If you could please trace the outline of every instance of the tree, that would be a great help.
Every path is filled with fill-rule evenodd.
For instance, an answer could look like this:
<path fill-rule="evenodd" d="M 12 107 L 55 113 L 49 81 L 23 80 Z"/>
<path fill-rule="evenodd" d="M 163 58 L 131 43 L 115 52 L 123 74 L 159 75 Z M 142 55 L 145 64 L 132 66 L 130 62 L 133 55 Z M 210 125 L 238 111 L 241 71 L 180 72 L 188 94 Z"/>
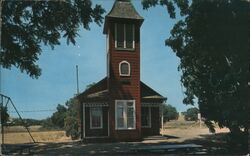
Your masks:
<path fill-rule="evenodd" d="M 80 134 L 79 129 L 78 130 L 79 126 L 79 125 L 78 121 L 79 122 L 78 118 L 79 116 L 78 117 L 79 104 L 78 100 L 76 98 L 72 98 L 66 102 L 66 106 L 68 107 L 65 120 L 65 125 L 66 135 L 68 136 L 72 136 L 70 137 L 74 140 L 78 138 L 79 138 Z"/>
<path fill-rule="evenodd" d="M 47 118 L 42 120 L 41 122 L 42 128 L 46 129 L 47 130 L 55 129 L 59 127 L 56 127 L 52 122 L 51 117 L 47 117 Z"/>
<path fill-rule="evenodd" d="M 86 90 L 90 88 L 96 84 L 96 82 L 93 82 L 87 85 L 85 90 Z"/>
<path fill-rule="evenodd" d="M 172 120 L 174 120 L 178 119 L 178 113 L 175 107 L 174 107 L 169 104 L 165 105 L 164 103 L 163 108 L 164 122 Z"/>
<path fill-rule="evenodd" d="M 249 40 L 248 32 L 247 34 L 249 19 L 249 2 L 240 0 L 207 1 L 193 0 L 188 7 L 183 15 L 184 19 L 177 22 L 171 31 L 171 37 L 166 40 L 166 45 L 170 46 L 180 60 L 180 64 L 178 68 L 182 73 L 181 81 L 186 89 L 185 92 L 186 98 L 182 101 L 186 104 L 194 105 L 194 99 L 197 98 L 199 107 L 201 114 L 206 120 L 205 122 L 212 132 L 214 129 L 213 121 L 217 122 L 220 127 L 227 127 L 230 129 L 232 140 L 247 145 L 248 109 L 248 88 L 247 83 L 249 79 L 249 62 L 250 58 L 248 46 Z M 178 1 L 183 2 L 184 0 Z"/>
<path fill-rule="evenodd" d="M 199 109 L 195 107 L 187 109 L 187 111 L 185 112 L 183 112 L 185 120 L 188 121 L 197 121 L 198 119 L 198 117 Z"/>
<path fill-rule="evenodd" d="M 63 127 L 64 129 L 64 121 L 66 117 L 67 108 L 65 106 L 58 104 L 57 106 L 57 110 L 56 112 L 52 114 L 51 119 L 52 123 L 57 127 L 62 129 Z"/>
<path fill-rule="evenodd" d="M 94 6 L 93 8 L 91 0 L 62 0 L 54 1 L 50 0 L 36 1 L 13 1 L 5 0 L 7 1 L 0 0 L 0 14 L 2 18 L 2 24 L 0 23 L 2 29 L 0 39 L 1 37 L 0 62 L 4 68 L 10 68 L 13 66 L 19 68 L 23 73 L 24 71 L 33 78 L 38 78 L 41 74 L 41 70 L 36 63 L 37 62 L 42 51 L 41 44 L 49 45 L 53 50 L 56 45 L 60 45 L 60 39 L 63 37 L 67 39 L 67 44 L 71 43 L 75 45 L 75 38 L 77 37 L 80 26 L 88 30 L 90 29 L 89 25 L 92 21 L 100 25 L 103 20 L 102 14 L 106 11 L 99 5 Z"/>

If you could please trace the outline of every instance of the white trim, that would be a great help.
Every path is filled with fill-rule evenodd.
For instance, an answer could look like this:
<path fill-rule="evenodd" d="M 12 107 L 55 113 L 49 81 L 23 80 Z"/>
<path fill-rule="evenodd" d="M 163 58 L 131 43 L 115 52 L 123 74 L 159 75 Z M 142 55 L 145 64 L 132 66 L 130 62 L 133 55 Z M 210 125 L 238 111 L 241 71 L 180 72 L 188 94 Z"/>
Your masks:
<path fill-rule="evenodd" d="M 126 28 L 128 24 L 120 24 L 123 25 L 123 34 L 124 38 L 123 43 L 123 47 L 118 47 L 117 42 L 117 37 L 118 39 L 117 32 L 117 23 L 115 23 L 115 48 L 119 48 L 130 49 L 126 47 Z M 131 24 L 132 26 L 132 39 L 133 37 L 132 45 L 132 49 L 135 49 L 135 24 Z"/>
<path fill-rule="evenodd" d="M 92 107 L 88 109 L 90 109 L 89 113 L 90 111 L 89 115 L 90 113 L 90 129 L 102 129 L 103 127 L 103 111 L 102 107 Z M 100 111 L 101 113 L 101 120 L 100 118 L 101 122 L 100 120 L 100 126 L 98 127 L 93 127 L 92 122 L 92 112 L 95 108 L 96 109 Z"/>
<path fill-rule="evenodd" d="M 151 121 L 151 107 L 145 107 L 150 109 L 148 109 L 149 113 L 148 111 L 149 117 L 149 125 L 145 126 L 141 125 L 143 129 L 144 128 L 151 128 L 151 124 L 152 126 Z"/>
<path fill-rule="evenodd" d="M 161 103 L 153 103 L 149 102 L 151 103 L 147 103 L 143 102 L 145 103 L 141 103 L 141 106 L 146 107 L 159 107 L 163 104 Z"/>
<path fill-rule="evenodd" d="M 115 48 L 117 48 L 117 23 L 115 23 Z"/>
<path fill-rule="evenodd" d="M 133 49 L 135 49 L 135 26 L 136 25 L 132 24 L 132 28 L 133 38 Z"/>
<path fill-rule="evenodd" d="M 123 48 L 126 48 L 126 24 L 123 24 L 124 32 L 124 41 Z"/>
<path fill-rule="evenodd" d="M 85 107 L 108 107 L 109 106 L 107 102 L 88 102 L 90 103 L 85 103 Z"/>
<path fill-rule="evenodd" d="M 115 100 L 115 129 L 118 130 L 132 130 L 136 129 L 136 113 L 135 104 L 135 100 Z M 117 127 L 118 123 L 117 118 L 117 106 L 118 102 L 124 103 L 123 104 L 124 110 L 123 114 L 124 118 L 124 127 L 119 128 Z M 127 125 L 127 112 L 128 108 L 127 103 L 129 102 L 133 102 L 133 108 L 134 110 L 133 114 L 134 118 L 134 123 L 133 128 L 128 128 Z"/>
<path fill-rule="evenodd" d="M 124 60 L 120 62 L 119 65 L 119 75 L 122 76 L 130 76 L 130 72 L 131 68 L 130 70 L 131 66 L 130 68 L 130 63 Z M 128 74 L 122 74 L 121 71 L 121 64 L 122 64 L 125 63 L 128 65 Z"/>

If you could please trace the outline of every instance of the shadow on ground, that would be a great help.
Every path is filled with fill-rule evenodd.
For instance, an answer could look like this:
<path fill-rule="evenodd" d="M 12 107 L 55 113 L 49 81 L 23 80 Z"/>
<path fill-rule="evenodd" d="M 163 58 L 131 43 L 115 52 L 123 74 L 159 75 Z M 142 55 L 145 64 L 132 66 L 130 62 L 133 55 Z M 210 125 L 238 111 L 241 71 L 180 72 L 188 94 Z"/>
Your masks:
<path fill-rule="evenodd" d="M 233 148 L 226 144 L 226 133 L 218 133 L 216 134 L 202 135 L 198 138 L 191 139 L 180 142 L 170 141 L 179 137 L 175 136 L 170 136 L 166 135 L 161 137 L 157 136 L 151 137 L 155 142 L 155 139 L 165 139 L 165 142 L 150 143 L 138 142 L 126 142 L 104 143 L 95 143 L 85 144 L 79 141 L 74 142 L 58 143 L 38 143 L 36 147 L 31 150 L 32 154 L 39 155 L 164 155 L 169 154 L 180 155 L 184 155 L 189 154 L 194 156 L 195 152 L 188 150 L 180 151 L 176 150 L 172 151 L 157 151 L 159 152 L 151 151 L 147 151 L 143 153 L 136 152 L 130 149 L 141 148 L 141 147 L 145 148 L 149 147 L 153 145 L 161 145 L 188 144 L 192 144 L 203 145 L 202 150 L 207 152 L 202 154 L 209 155 L 241 155 L 246 154 L 246 151 L 242 150 L 242 147 L 237 147 L 237 146 Z"/>

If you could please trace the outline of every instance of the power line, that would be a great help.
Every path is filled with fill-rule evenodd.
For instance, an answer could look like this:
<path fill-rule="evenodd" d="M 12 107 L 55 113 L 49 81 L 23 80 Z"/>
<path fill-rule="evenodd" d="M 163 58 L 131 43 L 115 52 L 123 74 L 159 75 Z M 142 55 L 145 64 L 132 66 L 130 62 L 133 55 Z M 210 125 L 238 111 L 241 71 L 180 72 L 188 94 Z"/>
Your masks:
<path fill-rule="evenodd" d="M 25 113 L 29 113 L 42 112 L 53 112 L 57 111 L 53 109 L 50 109 L 46 110 L 22 110 L 18 112 Z M 14 111 L 7 111 L 11 113 L 17 113 Z"/>

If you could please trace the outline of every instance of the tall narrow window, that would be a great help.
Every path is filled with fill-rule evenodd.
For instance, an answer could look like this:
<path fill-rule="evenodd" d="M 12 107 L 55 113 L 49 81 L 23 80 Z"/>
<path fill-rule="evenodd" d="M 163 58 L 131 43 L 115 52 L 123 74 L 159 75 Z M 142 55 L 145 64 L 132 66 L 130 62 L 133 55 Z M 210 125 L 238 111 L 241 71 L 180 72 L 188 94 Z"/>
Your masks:
<path fill-rule="evenodd" d="M 120 76 L 130 76 L 130 65 L 127 61 L 123 61 L 119 63 L 119 70 Z"/>
<path fill-rule="evenodd" d="M 134 49 L 134 25 L 132 24 L 122 24 L 118 23 L 116 24 L 115 25 L 115 47 L 118 48 L 130 49 Z"/>
<path fill-rule="evenodd" d="M 135 129 L 135 100 L 116 100 L 115 107 L 116 105 L 115 115 L 116 113 L 116 129 Z"/>
<path fill-rule="evenodd" d="M 117 24 L 117 47 L 120 48 L 124 48 L 124 24 Z"/>
<path fill-rule="evenodd" d="M 102 120 L 102 107 L 91 107 L 90 110 L 90 128 L 93 129 L 97 129 L 102 128 L 103 121 Z"/>
<path fill-rule="evenodd" d="M 134 41 L 133 36 L 133 25 L 131 24 L 126 24 L 126 35 L 125 33 L 126 39 L 126 48 L 133 48 L 133 39 Z"/>
<path fill-rule="evenodd" d="M 151 128 L 151 108 L 149 107 L 142 107 L 141 110 L 141 117 L 142 127 L 145 128 Z"/>

